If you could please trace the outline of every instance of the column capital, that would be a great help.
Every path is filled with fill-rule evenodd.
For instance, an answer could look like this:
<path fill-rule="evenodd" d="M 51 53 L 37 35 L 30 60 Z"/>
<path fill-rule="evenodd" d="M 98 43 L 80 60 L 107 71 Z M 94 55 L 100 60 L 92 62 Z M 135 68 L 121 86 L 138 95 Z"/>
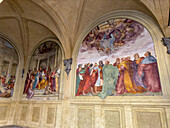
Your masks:
<path fill-rule="evenodd" d="M 167 50 L 168 48 L 167 53 L 170 54 L 170 37 L 164 37 L 163 39 L 162 37 L 163 43 L 167 48 Z"/>

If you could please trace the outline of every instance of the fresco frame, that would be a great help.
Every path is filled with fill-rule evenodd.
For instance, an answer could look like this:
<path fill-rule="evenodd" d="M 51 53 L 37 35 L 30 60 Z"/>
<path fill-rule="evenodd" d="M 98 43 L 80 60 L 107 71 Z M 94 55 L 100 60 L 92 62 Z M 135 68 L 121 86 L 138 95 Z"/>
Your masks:
<path fill-rule="evenodd" d="M 18 85 L 16 86 L 14 86 L 14 92 L 12 97 L 8 98 L 0 98 L 0 100 L 7 100 L 7 101 L 9 100 L 13 101 L 11 100 L 18 100 L 20 95 L 20 89 L 22 82 L 20 80 L 22 77 L 22 73 L 21 73 L 24 66 L 24 58 L 23 54 L 24 55 L 22 51 L 22 48 L 19 44 L 18 46 L 19 42 L 18 44 L 17 41 L 11 38 L 7 35 L 3 33 L 0 32 L 0 37 L 4 39 L 10 43 L 10 44 L 15 50 L 18 56 L 18 63 L 17 68 L 18 66 L 16 73 L 17 78 L 16 76 L 16 78 L 15 85 Z"/>
<path fill-rule="evenodd" d="M 83 97 L 79 96 L 75 96 L 76 80 L 76 76 L 77 60 L 79 49 L 84 39 L 89 32 L 95 27 L 101 23 L 112 19 L 125 18 L 133 20 L 138 22 L 144 26 L 147 29 L 151 36 L 153 40 L 155 49 L 155 53 L 157 57 L 158 68 L 159 72 L 162 90 L 162 96 L 118 96 L 109 96 L 105 99 L 107 102 L 107 99 L 112 100 L 121 98 L 132 99 L 136 98 L 137 99 L 161 99 L 165 97 L 169 97 L 170 96 L 170 92 L 168 92 L 168 88 L 170 91 L 170 89 L 168 86 L 170 82 L 168 78 L 169 77 L 167 65 L 166 64 L 167 60 L 166 56 L 167 57 L 166 53 L 162 52 L 166 49 L 165 48 L 162 43 L 162 37 L 164 36 L 161 30 L 159 25 L 149 16 L 141 12 L 137 11 L 134 11 L 125 10 L 121 11 L 117 11 L 111 12 L 100 17 L 95 20 L 90 24 L 88 26 L 85 30 L 83 30 L 76 43 L 72 58 L 74 58 L 73 63 L 73 68 L 71 82 L 71 89 L 72 94 L 71 95 L 73 99 L 78 100 L 84 99 L 88 100 L 93 99 L 100 100 L 100 98 L 96 96 L 90 97 L 92 96 L 85 96 Z"/>
<path fill-rule="evenodd" d="M 48 41 L 52 41 L 59 45 L 59 46 L 61 49 L 62 56 L 62 60 L 66 59 L 65 58 L 65 55 L 64 50 L 59 40 L 59 39 L 51 37 L 47 38 L 46 38 L 42 40 L 34 46 L 34 47 L 31 51 L 26 62 L 25 71 L 22 84 L 22 90 L 24 90 L 25 83 L 26 77 L 28 70 L 32 55 L 34 54 L 34 52 L 39 46 Z M 64 73 L 64 67 L 63 60 L 61 63 L 61 72 L 60 81 L 59 96 L 53 99 L 58 100 L 62 99 L 63 95 L 64 85 L 64 79 L 66 79 Z M 43 101 L 45 97 L 46 98 L 49 96 L 44 96 L 42 97 L 36 97 L 36 99 L 34 97 L 30 100 L 35 101 Z M 26 97 L 23 93 L 23 91 L 21 91 L 22 95 L 22 97 L 21 95 L 22 100 L 27 101 L 28 99 Z M 35 100 L 38 98 L 42 98 L 39 100 Z"/>

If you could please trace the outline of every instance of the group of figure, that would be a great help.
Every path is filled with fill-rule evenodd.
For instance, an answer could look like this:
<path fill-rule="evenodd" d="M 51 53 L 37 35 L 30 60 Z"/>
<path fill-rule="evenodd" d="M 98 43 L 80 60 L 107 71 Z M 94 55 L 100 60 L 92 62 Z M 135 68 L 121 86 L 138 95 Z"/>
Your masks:
<path fill-rule="evenodd" d="M 132 94 L 148 92 L 161 92 L 161 86 L 160 81 L 157 64 L 156 57 L 152 56 L 150 52 L 146 52 L 144 57 L 140 57 L 138 53 L 134 55 L 134 60 L 132 61 L 130 57 L 121 58 L 117 58 L 115 63 L 113 64 L 108 64 L 111 62 L 107 61 L 106 61 L 104 66 L 103 61 L 99 61 L 99 64 L 95 63 L 94 65 L 89 63 L 85 64 L 83 68 L 81 64 L 78 65 L 78 68 L 76 72 L 77 75 L 76 80 L 76 96 L 91 94 L 93 95 L 97 95 L 103 99 L 107 97 L 109 95 L 121 95 L 125 93 L 132 93 Z M 99 86 L 103 88 L 102 89 L 101 92 L 97 90 Z"/>
<path fill-rule="evenodd" d="M 104 26 L 108 26 L 106 28 L 102 29 L 98 26 L 89 33 L 86 37 L 83 42 L 83 48 L 86 48 L 86 50 L 90 48 L 91 48 L 95 47 L 98 51 L 99 52 L 103 51 L 104 52 L 107 54 L 111 54 L 111 52 L 112 52 L 119 47 L 124 45 L 125 43 L 130 41 L 134 39 L 144 30 L 143 26 L 138 23 L 135 21 L 127 19 L 119 19 L 116 21 L 114 21 L 111 23 L 108 21 L 107 25 Z"/>
<path fill-rule="evenodd" d="M 1 75 L 0 78 L 0 97 L 7 97 L 8 98 L 12 96 L 13 95 L 15 80 L 15 76 L 11 75 L 10 77 L 7 77 L 3 75 Z"/>
<path fill-rule="evenodd" d="M 47 69 L 44 69 L 40 68 L 37 72 L 36 68 L 33 70 L 29 70 L 28 74 L 27 72 L 27 77 L 25 82 L 24 93 L 27 94 L 27 98 L 30 99 L 34 96 L 34 91 L 35 89 L 40 90 L 44 90 L 44 95 L 52 94 L 54 93 L 58 93 L 59 85 L 60 69 L 59 65 L 58 68 L 53 70 L 52 72 L 50 69 L 50 67 L 48 71 L 45 70 Z"/>
<path fill-rule="evenodd" d="M 47 47 L 47 44 L 45 42 L 42 47 L 39 47 L 38 52 L 38 54 L 43 54 L 49 52 L 53 49 L 53 44 L 54 43 L 50 44 L 51 45 Z"/>

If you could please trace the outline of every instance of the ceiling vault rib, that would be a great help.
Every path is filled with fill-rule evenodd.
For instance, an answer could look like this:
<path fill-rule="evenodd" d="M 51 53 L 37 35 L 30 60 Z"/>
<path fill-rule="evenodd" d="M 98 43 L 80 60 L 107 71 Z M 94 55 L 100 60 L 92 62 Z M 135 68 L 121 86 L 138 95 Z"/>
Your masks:
<path fill-rule="evenodd" d="M 13 12 L 16 12 L 15 8 L 13 7 L 10 1 L 6 1 L 7 3 L 10 7 Z"/>
<path fill-rule="evenodd" d="M 42 7 L 34 1 L 32 0 L 30 0 L 31 2 L 41 8 L 49 17 L 52 21 L 53 23 L 56 27 L 57 29 L 58 27 L 57 31 L 58 30 L 61 37 L 63 38 L 63 35 L 61 34 L 62 32 L 56 21 L 55 22 L 54 18 L 52 18 L 50 14 Z M 52 10 L 57 16 L 60 20 L 62 22 L 62 21 L 52 8 L 45 2 L 43 2 L 45 5 L 46 6 Z M 65 23 L 62 23 L 63 25 L 65 28 L 64 24 Z"/>
<path fill-rule="evenodd" d="M 27 34 L 29 34 L 27 29 L 29 28 L 26 27 L 26 23 L 24 22 L 26 22 L 24 18 L 22 17 L 22 13 L 24 13 L 24 11 L 22 7 L 18 1 L 16 0 L 11 0 L 11 5 L 15 8 L 17 13 L 18 13 L 18 17 L 17 17 L 19 25 L 19 27 L 21 38 L 23 51 L 24 55 L 24 59 L 26 59 L 25 57 L 28 51 L 29 50 L 26 51 L 25 45 L 28 46 L 29 46 L 29 40 L 28 39 L 29 35 Z M 25 60 L 23 61 L 26 62 Z"/>
<path fill-rule="evenodd" d="M 19 12 L 22 13 L 24 13 L 24 11 L 22 7 L 18 1 L 16 0 L 11 0 L 17 7 Z"/>
<path fill-rule="evenodd" d="M 82 18 L 83 14 L 86 4 L 87 0 L 83 0 L 82 4 L 80 8 L 80 12 L 79 10 L 80 13 L 78 13 L 77 20 L 76 28 L 75 33 L 75 35 L 77 35 L 80 25 Z"/>

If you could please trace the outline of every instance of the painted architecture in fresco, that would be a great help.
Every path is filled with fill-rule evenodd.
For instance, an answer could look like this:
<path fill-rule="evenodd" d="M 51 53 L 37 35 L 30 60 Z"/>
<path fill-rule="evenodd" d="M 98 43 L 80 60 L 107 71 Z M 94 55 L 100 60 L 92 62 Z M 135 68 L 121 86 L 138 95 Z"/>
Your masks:
<path fill-rule="evenodd" d="M 7 98 L 12 97 L 14 89 L 15 84 L 15 80 L 16 72 L 18 64 L 18 57 L 17 53 L 12 45 L 6 40 L 2 38 L 0 38 L 0 97 Z"/>
<path fill-rule="evenodd" d="M 29 66 L 29 70 L 27 74 L 27 77 L 25 82 L 24 93 L 28 99 L 30 99 L 34 97 L 47 97 L 49 100 L 51 96 L 52 97 L 58 97 L 59 91 L 60 72 L 60 65 L 62 57 L 61 56 L 61 50 L 59 46 L 54 42 L 48 41 L 50 42 L 46 42 L 39 46 L 35 51 L 31 59 L 30 65 Z"/>
<path fill-rule="evenodd" d="M 77 61 L 76 80 L 76 96 L 98 96 L 104 100 L 107 96 L 116 96 L 120 95 L 125 96 L 136 95 L 148 96 L 161 95 L 161 87 L 156 57 L 154 49 L 154 43 L 151 36 L 145 27 L 139 23 L 135 21 L 128 19 L 115 19 L 104 22 L 96 27 L 85 37 L 79 50 Z"/>

